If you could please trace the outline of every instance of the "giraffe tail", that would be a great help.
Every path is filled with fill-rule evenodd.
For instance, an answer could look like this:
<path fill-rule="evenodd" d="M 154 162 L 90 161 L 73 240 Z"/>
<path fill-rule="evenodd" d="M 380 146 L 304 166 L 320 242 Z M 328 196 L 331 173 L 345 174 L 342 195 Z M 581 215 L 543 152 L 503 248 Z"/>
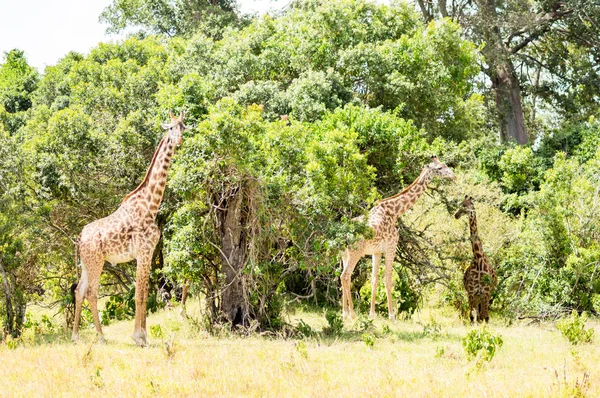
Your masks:
<path fill-rule="evenodd" d="M 74 256 L 75 260 L 76 278 L 76 282 L 71 285 L 70 290 L 73 303 L 75 303 L 75 292 L 78 285 L 79 277 L 79 267 L 80 255 L 79 251 L 80 241 L 81 235 L 79 235 L 74 243 Z"/>
<path fill-rule="evenodd" d="M 80 251 L 79 253 L 81 235 L 79 235 L 74 243 L 74 253 L 75 263 L 76 275 L 77 281 L 79 278 L 79 272 L 78 268 L 80 259 Z"/>

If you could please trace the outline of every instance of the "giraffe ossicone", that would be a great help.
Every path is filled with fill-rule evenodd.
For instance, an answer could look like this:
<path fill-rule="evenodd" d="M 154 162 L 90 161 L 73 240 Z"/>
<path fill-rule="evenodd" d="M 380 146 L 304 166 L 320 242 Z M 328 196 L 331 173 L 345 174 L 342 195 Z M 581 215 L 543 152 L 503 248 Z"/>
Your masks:
<path fill-rule="evenodd" d="M 181 144 L 184 131 L 186 127 L 183 123 L 183 110 L 177 118 L 171 113 L 171 122 L 161 126 L 167 131 L 159 144 L 144 178 L 137 188 L 126 195 L 119 208 L 110 215 L 86 225 L 77 240 L 81 272 L 81 276 L 75 291 L 75 313 L 72 339 L 77 342 L 83 298 L 87 298 L 93 317 L 99 340 L 104 342 L 97 306 L 99 280 L 105 261 L 115 265 L 136 259 L 135 305 L 136 304 L 133 338 L 137 345 L 146 346 L 146 306 L 148 298 L 148 284 L 153 252 L 160 237 L 160 232 L 155 220 L 165 189 L 168 170 L 176 147 Z"/>
<path fill-rule="evenodd" d="M 373 237 L 369 239 L 363 239 L 346 248 L 342 253 L 343 270 L 341 275 L 343 318 L 355 318 L 351 293 L 351 275 L 358 261 L 365 255 L 372 255 L 372 264 L 370 318 L 375 318 L 375 308 L 376 294 L 379 276 L 379 267 L 383 255 L 385 259 L 385 283 L 388 306 L 388 313 L 390 320 L 395 318 L 392 295 L 392 267 L 399 236 L 396 224 L 399 217 L 412 207 L 417 200 L 424 192 L 431 181 L 434 177 L 455 179 L 455 175 L 449 167 L 435 156 L 431 156 L 431 162 L 425 166 L 417 179 L 401 192 L 393 196 L 379 201 L 370 211 L 367 225 L 373 230 Z"/>
<path fill-rule="evenodd" d="M 466 195 L 458 210 L 455 215 L 456 220 L 467 213 L 469 217 L 470 240 L 472 245 L 473 257 L 472 263 L 465 271 L 463 277 L 463 283 L 468 295 L 469 307 L 469 313 L 471 322 L 476 321 L 489 321 L 489 309 L 490 297 L 497 285 L 497 277 L 495 269 L 488 259 L 483 250 L 482 244 L 478 234 L 478 229 L 475 209 L 472 197 Z"/>

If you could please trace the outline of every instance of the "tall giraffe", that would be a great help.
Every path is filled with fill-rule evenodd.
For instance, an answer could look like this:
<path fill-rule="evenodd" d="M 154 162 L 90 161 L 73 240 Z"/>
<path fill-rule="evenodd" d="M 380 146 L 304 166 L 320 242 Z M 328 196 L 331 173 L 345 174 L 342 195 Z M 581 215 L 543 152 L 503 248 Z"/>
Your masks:
<path fill-rule="evenodd" d="M 343 270 L 341 276 L 343 300 L 343 314 L 344 318 L 355 316 L 351 294 L 351 275 L 357 263 L 363 256 L 371 254 L 373 265 L 371 282 L 372 290 L 370 312 L 370 318 L 375 318 L 375 304 L 379 273 L 379 266 L 383 254 L 385 258 L 385 282 L 388 305 L 388 312 L 390 320 L 395 318 L 392 302 L 392 266 L 399 237 L 396 225 L 398 218 L 413 206 L 419 197 L 423 194 L 431 180 L 436 176 L 454 179 L 455 175 L 444 163 L 440 162 L 436 156 L 432 156 L 432 161 L 424 167 L 418 178 L 409 186 L 399 193 L 391 197 L 379 201 L 370 212 L 367 224 L 373 230 L 373 237 L 369 239 L 363 239 L 348 247 L 342 253 Z"/>
<path fill-rule="evenodd" d="M 140 346 L 146 345 L 146 305 L 148 297 L 148 285 L 152 254 L 160 236 L 160 231 L 154 222 L 164 193 L 169 166 L 176 147 L 181 144 L 183 131 L 187 128 L 183 123 L 183 111 L 178 117 L 171 115 L 171 123 L 161 125 L 167 132 L 160 142 L 144 179 L 139 186 L 126 196 L 117 210 L 108 216 L 86 225 L 78 239 L 78 245 L 81 267 L 81 276 L 75 292 L 75 313 L 72 340 L 77 341 L 83 299 L 87 298 L 90 306 L 99 340 L 104 342 L 97 307 L 99 280 L 105 261 L 114 265 L 137 259 L 135 300 L 136 308 L 133 340 Z"/>
<path fill-rule="evenodd" d="M 488 311 L 491 294 L 497 285 L 497 277 L 495 269 L 489 261 L 484 253 L 481 241 L 478 234 L 476 215 L 472 197 L 466 195 L 458 210 L 455 215 L 456 220 L 465 214 L 469 214 L 470 241 L 471 239 L 473 254 L 473 262 L 466 270 L 463 277 L 463 283 L 468 295 L 469 307 L 469 311 L 471 322 L 475 319 L 480 321 L 484 320 L 488 323 L 489 319 Z"/>

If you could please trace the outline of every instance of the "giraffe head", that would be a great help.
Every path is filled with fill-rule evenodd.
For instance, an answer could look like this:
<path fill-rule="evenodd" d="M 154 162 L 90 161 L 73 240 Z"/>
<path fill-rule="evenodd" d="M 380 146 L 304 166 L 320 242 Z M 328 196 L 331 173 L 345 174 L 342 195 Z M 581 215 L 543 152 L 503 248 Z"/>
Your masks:
<path fill-rule="evenodd" d="M 431 176 L 433 177 L 437 176 L 441 178 L 449 178 L 455 181 L 456 177 L 452 170 L 444 163 L 439 161 L 439 159 L 434 154 L 431 158 L 432 161 L 426 167 L 429 171 Z"/>
<path fill-rule="evenodd" d="M 455 218 L 457 219 L 461 217 L 462 215 L 466 214 L 470 214 L 474 211 L 473 198 L 465 194 L 465 198 L 460 205 L 460 206 L 459 210 L 455 213 Z"/>
<path fill-rule="evenodd" d="M 182 110 L 179 117 L 175 117 L 172 112 L 170 114 L 171 122 L 169 123 L 162 124 L 162 128 L 168 131 L 168 140 L 178 145 L 182 144 L 183 131 L 188 128 L 183 124 L 183 120 L 184 114 Z"/>

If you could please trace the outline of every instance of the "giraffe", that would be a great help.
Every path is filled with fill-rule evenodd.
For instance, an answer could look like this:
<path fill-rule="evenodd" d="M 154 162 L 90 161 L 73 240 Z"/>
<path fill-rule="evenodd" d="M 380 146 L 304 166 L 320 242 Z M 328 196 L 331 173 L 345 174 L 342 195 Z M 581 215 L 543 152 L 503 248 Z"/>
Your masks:
<path fill-rule="evenodd" d="M 371 209 L 367 223 L 373 232 L 373 237 L 369 239 L 363 239 L 348 247 L 342 253 L 343 270 L 341 275 L 343 314 L 344 318 L 355 318 L 351 293 L 351 275 L 357 263 L 363 256 L 371 254 L 373 263 L 371 282 L 372 288 L 370 314 L 372 320 L 375 316 L 375 304 L 381 258 L 385 255 L 385 282 L 388 305 L 388 313 L 390 320 L 395 318 L 392 302 L 392 266 L 399 237 L 398 231 L 396 227 L 397 219 L 415 204 L 417 200 L 423 193 L 432 179 L 436 177 L 455 179 L 455 175 L 445 163 L 439 161 L 436 156 L 431 156 L 431 162 L 425 166 L 417 179 L 410 185 L 398 194 L 380 201 Z"/>
<path fill-rule="evenodd" d="M 469 224 L 473 255 L 473 262 L 466 270 L 463 277 L 463 283 L 468 295 L 470 320 L 472 322 L 478 320 L 488 322 L 489 318 L 488 310 L 491 294 L 497 285 L 497 276 L 494 268 L 487 258 L 483 250 L 482 244 L 478 234 L 476 215 L 472 197 L 466 195 L 458 210 L 455 215 L 456 220 L 465 214 L 469 214 Z"/>
<path fill-rule="evenodd" d="M 146 345 L 146 305 L 148 297 L 148 285 L 152 254 L 160 236 L 160 231 L 154 222 L 163 196 L 170 162 L 177 146 L 181 144 L 183 131 L 187 128 L 183 123 L 183 111 L 177 118 L 171 113 L 171 123 L 161 125 L 167 132 L 160 142 L 144 178 L 140 185 L 126 196 L 117 210 L 106 217 L 95 221 L 85 226 L 77 241 L 81 270 L 81 276 L 75 292 L 75 313 L 72 340 L 77 342 L 80 317 L 83 299 L 87 298 L 93 317 L 99 341 L 104 342 L 97 307 L 99 280 L 105 262 L 116 264 L 136 260 L 136 279 L 135 302 L 136 306 L 133 338 L 136 344 L 142 346 Z"/>

